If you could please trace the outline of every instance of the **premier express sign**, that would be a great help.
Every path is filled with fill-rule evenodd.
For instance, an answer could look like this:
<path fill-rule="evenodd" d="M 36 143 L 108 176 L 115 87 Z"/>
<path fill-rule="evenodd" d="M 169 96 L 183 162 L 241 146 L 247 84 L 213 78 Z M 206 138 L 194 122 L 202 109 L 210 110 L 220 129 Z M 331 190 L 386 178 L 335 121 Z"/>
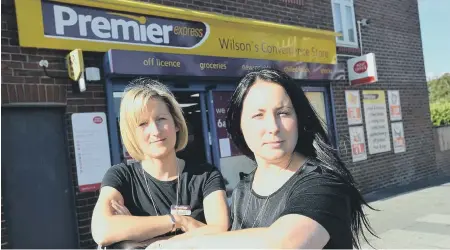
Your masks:
<path fill-rule="evenodd" d="M 106 51 L 113 49 L 181 54 L 241 58 L 336 64 L 335 32 L 284 25 L 208 13 L 134 1 L 112 0 L 15 0 L 19 34 L 20 46 L 29 47 L 72 50 L 78 48 L 87 51 Z"/>
<path fill-rule="evenodd" d="M 176 48 L 194 48 L 202 44 L 208 35 L 208 28 L 207 24 L 200 22 L 163 18 L 152 16 L 135 15 L 76 6 L 56 4 L 51 2 L 43 2 L 42 9 L 44 25 L 44 33 L 46 37 L 50 37 L 62 39 L 70 39 L 140 45 L 143 46 L 162 46 Z"/>

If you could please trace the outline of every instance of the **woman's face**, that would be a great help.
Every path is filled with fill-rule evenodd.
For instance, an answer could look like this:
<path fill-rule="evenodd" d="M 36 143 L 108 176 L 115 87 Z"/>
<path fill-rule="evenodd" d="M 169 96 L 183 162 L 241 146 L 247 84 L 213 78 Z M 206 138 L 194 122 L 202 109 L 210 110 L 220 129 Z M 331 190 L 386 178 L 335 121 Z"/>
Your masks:
<path fill-rule="evenodd" d="M 255 155 L 255 157 L 259 157 L 269 162 L 277 162 L 285 157 L 289 157 L 294 150 L 298 139 L 297 116 L 293 107 L 290 99 L 283 87 L 277 84 L 258 79 L 250 89 L 243 103 L 243 107 L 241 119 L 241 129 L 247 144 L 250 149 Z"/>
<path fill-rule="evenodd" d="M 176 140 L 176 132 L 179 130 L 176 126 L 173 118 L 165 102 L 158 98 L 154 98 L 149 100 L 141 116 L 141 118 L 136 129 L 136 135 L 137 141 L 146 158 L 161 158 L 175 150 Z"/>

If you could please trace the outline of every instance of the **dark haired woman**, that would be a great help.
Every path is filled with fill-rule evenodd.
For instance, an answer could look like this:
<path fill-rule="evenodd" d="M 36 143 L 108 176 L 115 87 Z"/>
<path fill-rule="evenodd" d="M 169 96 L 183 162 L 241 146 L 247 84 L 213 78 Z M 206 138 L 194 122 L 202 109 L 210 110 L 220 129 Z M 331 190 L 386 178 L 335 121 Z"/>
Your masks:
<path fill-rule="evenodd" d="M 241 81 L 232 97 L 227 116 L 227 128 L 233 141 L 245 155 L 256 162 L 257 168 L 247 177 L 239 183 L 232 196 L 232 231 L 213 235 L 200 236 L 184 241 L 167 241 L 165 247 L 201 248 L 205 247 L 242 248 L 330 248 L 349 249 L 359 246 L 359 236 L 365 225 L 373 233 L 363 212 L 363 205 L 367 205 L 357 188 L 350 173 L 330 145 L 320 121 L 300 87 L 286 74 L 272 69 L 264 69 L 247 74 Z"/>

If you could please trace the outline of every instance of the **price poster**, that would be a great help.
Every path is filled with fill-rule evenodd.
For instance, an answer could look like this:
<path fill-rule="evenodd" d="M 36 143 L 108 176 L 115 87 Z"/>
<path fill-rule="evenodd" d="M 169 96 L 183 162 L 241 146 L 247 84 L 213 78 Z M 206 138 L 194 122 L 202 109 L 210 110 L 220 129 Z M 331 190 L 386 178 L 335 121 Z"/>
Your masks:
<path fill-rule="evenodd" d="M 231 99 L 233 92 L 229 91 L 215 91 L 211 94 L 213 94 L 214 109 L 216 126 L 218 139 L 219 140 L 220 156 L 221 158 L 233 156 L 237 156 L 241 155 L 240 151 L 237 148 L 231 141 L 228 136 L 226 128 L 226 109 L 230 99 Z"/>
<path fill-rule="evenodd" d="M 111 166 L 110 152 L 108 134 L 106 122 L 106 115 L 102 112 L 93 112 L 91 113 L 75 113 L 71 115 L 74 143 L 78 182 L 80 192 L 90 192 L 98 190 L 104 175 Z"/>
<path fill-rule="evenodd" d="M 345 98 L 346 102 L 347 114 L 348 123 L 349 125 L 362 124 L 361 104 L 360 99 L 360 95 L 358 90 L 349 90 L 345 91 Z"/>
<path fill-rule="evenodd" d="M 369 154 L 375 154 L 383 152 L 387 152 L 391 150 L 391 146 L 390 139 L 387 115 L 385 92 L 381 90 L 363 90 L 363 99 L 365 120 L 367 135 L 368 150 Z"/>
<path fill-rule="evenodd" d="M 397 90 L 389 90 L 388 93 L 388 100 L 390 113 L 390 117 L 391 121 L 397 121 L 402 120 L 402 115 L 401 108 L 399 91 Z"/>
<path fill-rule="evenodd" d="M 367 154 L 365 140 L 363 126 L 355 126 L 353 127 L 349 127 L 349 133 L 351 142 L 352 156 L 353 162 L 361 161 L 367 159 Z"/>
<path fill-rule="evenodd" d="M 405 139 L 404 135 L 403 122 L 393 122 L 392 124 L 391 122 L 392 135 L 393 141 L 394 153 L 401 153 L 406 151 L 406 146 Z"/>

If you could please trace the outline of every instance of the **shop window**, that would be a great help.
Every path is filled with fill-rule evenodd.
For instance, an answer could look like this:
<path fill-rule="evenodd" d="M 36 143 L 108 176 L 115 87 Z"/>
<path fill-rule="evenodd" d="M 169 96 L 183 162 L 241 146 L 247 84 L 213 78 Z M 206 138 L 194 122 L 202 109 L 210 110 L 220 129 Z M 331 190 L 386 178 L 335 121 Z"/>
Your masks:
<path fill-rule="evenodd" d="M 321 120 L 323 126 L 325 130 L 328 130 L 328 125 L 325 105 L 326 107 L 324 92 L 306 91 L 305 94 L 309 101 L 311 105 L 314 109 Z"/>
<path fill-rule="evenodd" d="M 354 47 L 358 47 L 357 37 L 357 33 L 353 0 L 332 0 L 332 11 L 333 15 L 334 27 L 335 31 L 343 35 L 337 38 L 337 46 Z"/>

